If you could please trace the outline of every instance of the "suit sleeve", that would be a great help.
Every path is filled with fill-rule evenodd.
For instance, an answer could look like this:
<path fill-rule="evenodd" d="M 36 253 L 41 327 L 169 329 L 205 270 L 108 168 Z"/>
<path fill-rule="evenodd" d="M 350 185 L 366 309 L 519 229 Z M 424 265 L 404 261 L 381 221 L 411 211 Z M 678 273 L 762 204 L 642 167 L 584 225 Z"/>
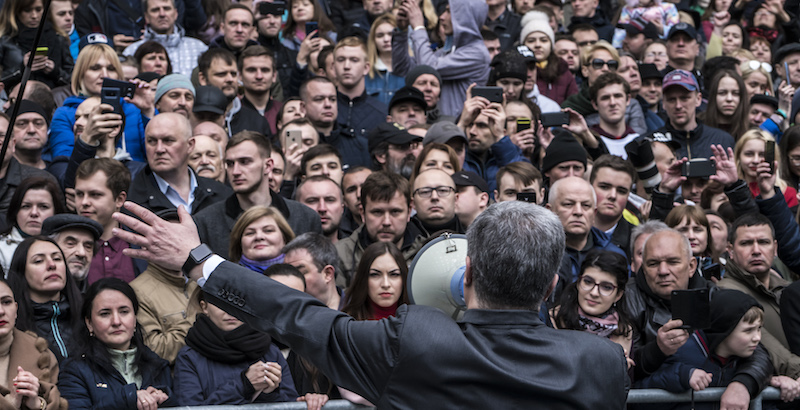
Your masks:
<path fill-rule="evenodd" d="M 203 287 L 207 300 L 255 328 L 271 335 L 281 342 L 293 348 L 297 354 L 307 358 L 336 384 L 361 395 L 371 402 L 377 402 L 397 361 L 398 345 L 408 311 L 407 306 L 399 307 L 397 316 L 379 321 L 357 321 L 341 312 L 330 309 L 318 300 L 302 292 L 292 290 L 267 277 L 230 262 L 223 262 L 213 272 Z"/>

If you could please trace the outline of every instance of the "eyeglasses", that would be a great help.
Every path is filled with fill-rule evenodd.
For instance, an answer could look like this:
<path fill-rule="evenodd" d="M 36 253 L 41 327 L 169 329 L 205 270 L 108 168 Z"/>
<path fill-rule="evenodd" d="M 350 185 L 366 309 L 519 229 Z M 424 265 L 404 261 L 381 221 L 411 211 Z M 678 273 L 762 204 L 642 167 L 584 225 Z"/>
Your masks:
<path fill-rule="evenodd" d="M 419 188 L 414 191 L 414 195 L 418 195 L 419 197 L 424 199 L 431 198 L 434 191 L 436 192 L 439 198 L 445 198 L 449 197 L 452 192 L 456 192 L 454 188 L 449 186 L 440 186 L 436 187 L 429 187 Z"/>
<path fill-rule="evenodd" d="M 760 68 L 759 67 L 768 73 L 772 73 L 773 69 L 772 65 L 768 64 L 769 63 L 762 62 L 755 60 L 751 60 L 746 63 L 749 68 L 753 70 L 757 70 Z"/>
<path fill-rule="evenodd" d="M 603 296 L 610 296 L 614 293 L 617 288 L 617 286 L 607 282 L 602 282 L 598 283 L 592 278 L 588 276 L 582 276 L 579 282 L 580 289 L 586 292 L 591 292 L 596 286 L 599 289 L 599 293 Z"/>
<path fill-rule="evenodd" d="M 597 58 L 591 61 L 590 64 L 594 70 L 601 70 L 603 66 L 606 65 L 608 66 L 609 70 L 613 71 L 617 70 L 619 66 L 619 62 L 615 60 L 611 60 L 605 61 L 601 59 Z"/>

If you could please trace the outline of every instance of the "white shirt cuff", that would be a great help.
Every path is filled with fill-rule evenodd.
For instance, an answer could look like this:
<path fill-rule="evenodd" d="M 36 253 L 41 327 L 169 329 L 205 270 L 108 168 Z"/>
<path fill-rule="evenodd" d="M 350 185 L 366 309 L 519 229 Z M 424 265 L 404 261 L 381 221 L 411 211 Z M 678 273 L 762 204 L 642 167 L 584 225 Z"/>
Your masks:
<path fill-rule="evenodd" d="M 211 274 L 225 259 L 215 254 L 207 259 L 203 264 L 202 269 L 203 273 L 203 277 L 198 279 L 197 282 L 200 287 L 204 286 L 205 283 L 208 279 Z"/>
<path fill-rule="evenodd" d="M 426 30 L 426 27 L 424 26 L 418 26 L 413 28 L 414 31 L 421 30 Z"/>

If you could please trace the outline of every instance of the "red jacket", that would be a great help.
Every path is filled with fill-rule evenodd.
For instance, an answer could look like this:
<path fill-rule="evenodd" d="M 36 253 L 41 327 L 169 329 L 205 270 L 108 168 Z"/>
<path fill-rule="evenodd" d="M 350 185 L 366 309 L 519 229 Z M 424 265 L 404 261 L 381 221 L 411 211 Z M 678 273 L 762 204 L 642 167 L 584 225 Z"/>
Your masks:
<path fill-rule="evenodd" d="M 556 79 L 553 83 L 549 83 L 540 76 L 537 76 L 537 84 L 539 93 L 553 100 L 560 105 L 571 95 L 579 93 L 579 90 L 574 76 L 570 71 L 567 64 L 563 59 L 559 59 L 559 65 L 558 69 L 561 74 Z"/>

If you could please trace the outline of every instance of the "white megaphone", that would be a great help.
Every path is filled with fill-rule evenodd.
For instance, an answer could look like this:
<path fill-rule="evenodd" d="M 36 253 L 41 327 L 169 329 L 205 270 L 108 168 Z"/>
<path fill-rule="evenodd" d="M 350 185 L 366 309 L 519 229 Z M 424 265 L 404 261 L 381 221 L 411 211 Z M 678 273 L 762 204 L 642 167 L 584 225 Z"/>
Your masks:
<path fill-rule="evenodd" d="M 467 252 L 467 240 L 465 235 L 445 233 L 430 241 L 417 253 L 409 269 L 407 280 L 407 290 L 411 304 L 430 306 L 437 308 L 458 321 L 466 309 L 463 290 L 464 275 Z"/>

